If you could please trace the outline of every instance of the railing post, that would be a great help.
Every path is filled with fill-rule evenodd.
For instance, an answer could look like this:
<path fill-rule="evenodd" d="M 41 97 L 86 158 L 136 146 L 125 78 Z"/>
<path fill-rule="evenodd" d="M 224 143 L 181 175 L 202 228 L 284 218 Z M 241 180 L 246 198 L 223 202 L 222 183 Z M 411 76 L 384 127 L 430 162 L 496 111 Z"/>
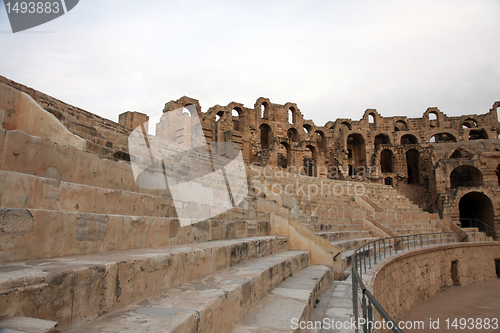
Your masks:
<path fill-rule="evenodd" d="M 354 268 L 353 267 L 352 278 L 352 292 L 353 308 L 353 312 L 355 323 L 355 332 L 358 333 L 358 329 L 357 325 L 359 316 L 358 309 L 358 282 L 356 276 L 354 272 Z"/>
<path fill-rule="evenodd" d="M 366 298 L 364 293 L 363 292 L 362 301 L 362 309 L 363 317 L 365 320 L 365 322 L 363 326 L 363 331 L 364 333 L 368 333 L 367 329 L 368 327 L 366 322 L 367 316 L 367 311 Z"/>

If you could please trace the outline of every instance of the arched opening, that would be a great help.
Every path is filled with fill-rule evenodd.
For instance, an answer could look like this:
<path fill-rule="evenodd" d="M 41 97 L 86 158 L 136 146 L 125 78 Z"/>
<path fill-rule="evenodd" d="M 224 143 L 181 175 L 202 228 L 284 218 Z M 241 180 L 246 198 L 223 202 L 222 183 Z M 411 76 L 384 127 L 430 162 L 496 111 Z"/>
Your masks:
<path fill-rule="evenodd" d="M 462 127 L 463 129 L 468 128 L 473 128 L 477 127 L 478 124 L 477 121 L 471 118 L 467 118 L 462 124 Z"/>
<path fill-rule="evenodd" d="M 493 205 L 489 197 L 482 193 L 478 192 L 469 192 L 460 199 L 459 204 L 460 220 L 462 228 L 477 227 L 481 231 L 486 232 L 488 236 L 494 237 L 494 212 Z"/>
<path fill-rule="evenodd" d="M 434 128 L 439 126 L 439 122 L 437 112 L 433 112 L 435 111 L 429 113 L 430 128 Z"/>
<path fill-rule="evenodd" d="M 433 143 L 440 143 L 453 142 L 457 142 L 456 138 L 452 134 L 446 133 L 438 133 L 440 134 L 435 134 L 435 135 L 431 137 L 430 142 Z"/>
<path fill-rule="evenodd" d="M 272 139 L 272 131 L 269 125 L 265 124 L 263 124 L 259 127 L 260 131 L 261 147 L 263 149 L 268 149 L 271 141 Z"/>
<path fill-rule="evenodd" d="M 472 166 L 468 165 L 459 166 L 452 171 L 450 175 L 450 183 L 452 189 L 460 187 L 474 187 L 483 185 L 483 176 L 481 172 L 476 168 Z"/>
<path fill-rule="evenodd" d="M 305 124 L 303 126 L 304 130 L 305 129 L 307 133 L 311 133 L 312 127 L 311 125 Z"/>
<path fill-rule="evenodd" d="M 342 122 L 341 125 L 341 130 L 348 130 L 348 131 L 352 130 L 352 127 L 350 123 L 348 122 Z"/>
<path fill-rule="evenodd" d="M 292 107 L 290 107 L 288 111 L 288 122 L 291 124 L 295 124 L 296 118 L 296 112 L 294 108 Z"/>
<path fill-rule="evenodd" d="M 317 136 L 316 140 L 316 144 L 319 149 L 320 152 L 322 152 L 326 151 L 326 138 L 323 132 L 318 130 L 316 132 Z"/>
<path fill-rule="evenodd" d="M 404 131 L 408 130 L 408 127 L 406 122 L 401 120 L 397 120 L 399 121 L 396 121 L 394 130 L 397 131 Z"/>
<path fill-rule="evenodd" d="M 382 144 L 389 144 L 391 143 L 390 140 L 389 136 L 388 136 L 384 134 L 378 134 L 375 138 L 375 147 L 377 147 Z"/>
<path fill-rule="evenodd" d="M 285 169 L 289 166 L 290 156 L 290 149 L 288 144 L 284 142 L 283 142 L 279 144 L 279 145 L 277 153 L 278 155 L 278 163 L 277 163 L 279 168 Z"/>
<path fill-rule="evenodd" d="M 449 158 L 468 158 L 472 155 L 470 153 L 465 150 L 464 150 L 461 148 L 457 148 L 450 156 Z"/>
<path fill-rule="evenodd" d="M 366 153 L 365 140 L 361 134 L 350 134 L 347 139 L 347 149 L 351 151 L 351 156 L 348 160 L 348 164 L 353 165 L 357 172 L 361 167 L 362 171 L 366 171 Z"/>
<path fill-rule="evenodd" d="M 500 185 L 500 164 L 497 166 L 496 173 L 498 181 L 498 185 Z"/>
<path fill-rule="evenodd" d="M 220 111 L 216 113 L 216 122 L 218 122 L 224 115 L 224 111 Z"/>
<path fill-rule="evenodd" d="M 299 140 L 299 135 L 296 129 L 294 128 L 289 128 L 287 132 L 287 136 L 293 141 L 291 142 L 298 142 Z"/>
<path fill-rule="evenodd" d="M 401 136 L 401 145 L 413 144 L 417 144 L 418 142 L 418 140 L 414 135 L 408 134 Z"/>
<path fill-rule="evenodd" d="M 393 178 L 389 177 L 386 177 L 384 180 L 384 184 L 390 186 L 394 185 L 393 184 Z"/>
<path fill-rule="evenodd" d="M 369 123 L 369 127 L 371 130 L 375 130 L 376 128 L 376 117 L 374 113 L 370 113 L 368 117 Z"/>
<path fill-rule="evenodd" d="M 261 108 L 261 118 L 264 119 L 268 119 L 268 112 L 269 112 L 268 108 L 268 104 L 267 102 L 263 102 L 261 105 L 260 110 Z"/>
<path fill-rule="evenodd" d="M 388 149 L 384 149 L 381 153 L 380 161 L 382 172 L 383 173 L 389 173 L 393 172 L 393 153 L 392 151 Z"/>
<path fill-rule="evenodd" d="M 232 116 L 233 128 L 235 131 L 239 131 L 240 129 L 240 116 L 242 112 L 243 111 L 239 108 L 234 108 L 232 111 Z"/>
<path fill-rule="evenodd" d="M 411 149 L 406 153 L 408 181 L 408 184 L 418 184 L 420 181 L 420 167 L 419 163 L 420 157 L 420 153 L 415 149 Z"/>
<path fill-rule="evenodd" d="M 303 156 L 303 163 L 304 171 L 307 176 L 314 177 L 315 175 L 315 164 L 316 154 L 314 146 L 309 145 L 307 146 Z"/>
<path fill-rule="evenodd" d="M 355 177 L 356 175 L 356 170 L 354 166 L 353 165 L 349 165 L 348 168 L 348 173 L 350 177 Z"/>
<path fill-rule="evenodd" d="M 484 139 L 488 139 L 488 136 L 485 130 L 483 129 L 479 130 L 471 130 L 469 133 L 469 140 L 475 140 Z"/>

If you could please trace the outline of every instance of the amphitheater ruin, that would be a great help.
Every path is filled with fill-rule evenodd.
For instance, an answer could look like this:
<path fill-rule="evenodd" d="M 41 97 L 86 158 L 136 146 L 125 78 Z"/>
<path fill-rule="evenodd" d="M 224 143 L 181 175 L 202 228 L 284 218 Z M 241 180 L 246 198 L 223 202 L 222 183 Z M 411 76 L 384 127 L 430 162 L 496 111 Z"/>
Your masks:
<path fill-rule="evenodd" d="M 223 173 L 231 201 L 226 205 L 217 194 L 211 201 L 176 200 L 171 188 L 139 187 L 128 140 L 135 129 L 145 128 L 146 149 L 151 149 L 147 131 L 148 114 L 130 111 L 120 114 L 118 123 L 66 103 L 0 75 L 0 332 L 321 332 L 295 323 L 353 318 L 352 283 L 348 279 L 357 249 L 376 240 L 412 235 L 398 245 L 383 248 L 383 252 L 410 249 L 379 261 L 363 278 L 367 287 L 395 321 L 415 304 L 451 286 L 500 278 L 500 125 L 497 114 L 500 101 L 484 113 L 450 117 L 435 107 L 427 108 L 421 118 L 383 117 L 374 109 L 367 109 L 360 120 L 338 119 L 319 126 L 304 117 L 296 103 L 277 104 L 260 97 L 251 109 L 235 101 L 225 106 L 215 105 L 203 113 L 199 101 L 185 96 L 165 104 L 162 118 L 156 126 L 156 135 L 184 146 L 198 133 L 213 148 L 215 143 L 232 143 L 236 150 L 225 154 L 242 156 L 244 171 Z M 192 166 L 173 168 L 169 163 L 157 164 L 157 169 L 185 176 L 189 168 L 214 167 L 218 157 L 211 157 Z M 237 200 L 227 180 L 245 174 L 245 200 Z M 181 224 L 180 207 L 210 217 L 190 224 Z M 184 110 L 175 119 L 180 126 L 174 131 L 166 119 L 177 110 Z M 324 327 L 323 332 L 347 332 L 353 330 Z M 199 119 L 200 127 L 194 128 L 193 119 Z"/>

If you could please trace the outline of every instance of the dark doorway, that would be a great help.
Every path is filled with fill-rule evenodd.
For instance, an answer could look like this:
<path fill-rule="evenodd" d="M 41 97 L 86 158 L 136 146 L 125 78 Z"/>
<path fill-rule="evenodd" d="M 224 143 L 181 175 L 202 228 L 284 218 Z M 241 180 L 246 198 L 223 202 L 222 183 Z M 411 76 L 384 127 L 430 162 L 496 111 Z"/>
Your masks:
<path fill-rule="evenodd" d="M 407 166 L 408 180 L 408 184 L 418 184 L 420 180 L 419 181 L 420 170 L 419 166 L 420 154 L 417 150 L 413 149 L 410 149 L 406 154 Z"/>
<path fill-rule="evenodd" d="M 477 227 L 481 231 L 486 232 L 488 236 L 495 237 L 494 220 L 494 212 L 493 205 L 489 197 L 482 193 L 478 192 L 470 192 L 463 196 L 460 200 L 459 204 L 460 220 L 462 227 Z"/>
<path fill-rule="evenodd" d="M 393 155 L 392 151 L 388 149 L 384 149 L 381 153 L 380 161 L 382 172 L 383 173 L 389 173 L 393 172 Z"/>
<path fill-rule="evenodd" d="M 264 149 L 268 149 L 272 138 L 272 132 L 270 126 L 266 124 L 262 124 L 260 127 L 261 141 L 261 148 Z"/>
<path fill-rule="evenodd" d="M 458 260 L 454 260 L 451 264 L 451 277 L 453 282 L 455 286 L 459 286 L 461 285 L 460 282 L 458 266 Z"/>

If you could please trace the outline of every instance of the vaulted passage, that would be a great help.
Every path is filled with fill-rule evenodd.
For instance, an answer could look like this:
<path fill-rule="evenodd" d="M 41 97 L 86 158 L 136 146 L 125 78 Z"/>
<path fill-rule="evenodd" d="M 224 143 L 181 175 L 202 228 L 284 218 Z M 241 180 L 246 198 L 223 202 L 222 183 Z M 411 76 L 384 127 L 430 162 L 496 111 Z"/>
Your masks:
<path fill-rule="evenodd" d="M 265 124 L 262 124 L 260 127 L 261 141 L 261 148 L 264 149 L 268 149 L 272 138 L 272 131 L 269 125 Z"/>
<path fill-rule="evenodd" d="M 488 236 L 494 237 L 494 211 L 492 203 L 489 197 L 482 193 L 478 192 L 469 192 L 461 198 L 459 203 L 460 219 L 463 227 L 477 227 L 480 231 L 487 232 Z"/>

